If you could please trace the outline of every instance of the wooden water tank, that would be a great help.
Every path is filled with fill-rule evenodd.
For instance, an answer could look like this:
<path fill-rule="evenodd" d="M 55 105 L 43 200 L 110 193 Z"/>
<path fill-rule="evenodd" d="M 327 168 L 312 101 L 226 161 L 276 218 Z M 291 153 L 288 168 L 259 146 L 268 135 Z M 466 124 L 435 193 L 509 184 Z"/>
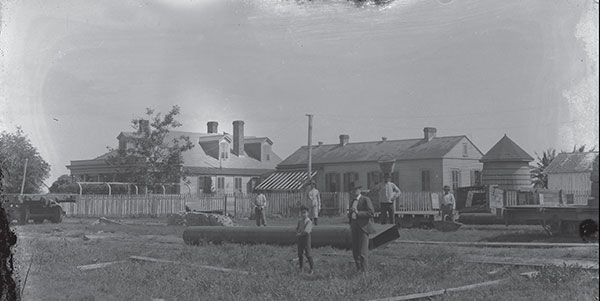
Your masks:
<path fill-rule="evenodd" d="M 483 185 L 498 185 L 500 189 L 511 190 L 523 190 L 531 188 L 531 176 L 529 162 L 534 159 L 506 135 L 505 135 L 479 160 L 483 163 L 482 178 Z"/>

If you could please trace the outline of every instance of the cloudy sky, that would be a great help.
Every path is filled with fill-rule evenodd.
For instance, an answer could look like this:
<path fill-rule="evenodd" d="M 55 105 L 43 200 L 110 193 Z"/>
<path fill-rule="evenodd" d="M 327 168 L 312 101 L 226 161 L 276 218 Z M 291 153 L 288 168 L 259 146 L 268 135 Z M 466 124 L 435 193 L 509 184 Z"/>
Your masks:
<path fill-rule="evenodd" d="M 344 0 L 317 0 L 310 2 L 278 0 L 29 0 L 1 2 L 0 129 L 13 132 L 20 125 L 52 168 L 52 177 L 46 181 L 49 186 L 58 176 L 68 172 L 65 166 L 72 160 L 93 158 L 105 152 L 107 146 L 115 146 L 118 132 L 130 130 L 130 119 L 141 117 L 148 106 L 164 113 L 174 105 L 181 106 L 181 130 L 205 132 L 207 121 L 219 121 L 219 131 L 231 132 L 233 120 L 245 120 L 245 135 L 268 136 L 274 141 L 274 149 L 283 159 L 307 141 L 307 113 L 314 114 L 314 142 L 336 143 L 339 134 L 349 134 L 351 142 L 421 137 L 423 126 L 436 127 L 440 136 L 467 135 L 484 153 L 506 133 L 532 155 L 551 147 L 570 151 L 574 144 L 595 146 L 598 142 L 598 4 L 592 0 L 479 1 L 475 0 L 397 0 L 385 6 L 359 6 Z"/>

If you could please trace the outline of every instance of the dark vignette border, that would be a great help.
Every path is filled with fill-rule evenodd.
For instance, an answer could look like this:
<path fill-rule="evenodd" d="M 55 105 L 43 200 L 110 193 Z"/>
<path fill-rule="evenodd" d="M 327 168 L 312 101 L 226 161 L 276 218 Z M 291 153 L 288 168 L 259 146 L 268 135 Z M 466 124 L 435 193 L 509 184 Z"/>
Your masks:
<path fill-rule="evenodd" d="M 3 191 L 2 182 L 3 175 L 0 169 L 0 300 L 4 301 L 21 300 L 16 279 L 15 281 L 16 275 L 14 268 L 12 247 L 16 245 L 17 240 L 17 236 L 10 227 L 10 222 L 8 218 L 7 213 L 2 205 L 1 205 L 4 201 L 2 194 Z"/>

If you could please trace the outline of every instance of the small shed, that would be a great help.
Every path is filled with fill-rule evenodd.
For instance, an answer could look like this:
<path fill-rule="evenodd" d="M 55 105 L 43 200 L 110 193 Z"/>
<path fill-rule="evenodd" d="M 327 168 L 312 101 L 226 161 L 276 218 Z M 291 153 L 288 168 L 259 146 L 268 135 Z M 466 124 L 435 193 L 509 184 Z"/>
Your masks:
<path fill-rule="evenodd" d="M 505 134 L 479 161 L 483 163 L 482 178 L 483 185 L 498 185 L 499 189 L 512 190 L 525 190 L 531 188 L 531 178 L 529 162 L 535 160 L 531 156 Z"/>
<path fill-rule="evenodd" d="M 546 168 L 544 171 L 548 177 L 548 188 L 552 190 L 559 190 L 589 192 L 592 184 L 591 178 L 594 160 L 598 157 L 598 152 L 575 152 L 571 153 L 559 153 Z"/>

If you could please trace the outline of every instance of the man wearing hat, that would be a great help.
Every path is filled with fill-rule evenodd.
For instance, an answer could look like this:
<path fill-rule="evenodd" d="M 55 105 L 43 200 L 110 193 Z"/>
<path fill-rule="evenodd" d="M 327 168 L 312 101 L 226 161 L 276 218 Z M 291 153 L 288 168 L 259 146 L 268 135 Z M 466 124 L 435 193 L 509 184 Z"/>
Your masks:
<path fill-rule="evenodd" d="M 352 236 L 352 250 L 354 261 L 359 272 L 366 272 L 367 266 L 367 260 L 369 245 L 369 234 L 376 233 L 373 224 L 374 208 L 370 198 L 361 194 L 361 187 L 354 185 L 351 194 L 350 207 L 348 211 L 348 215 Z"/>
<path fill-rule="evenodd" d="M 450 192 L 450 187 L 446 185 L 446 186 L 443 187 L 444 193 L 442 200 L 441 208 L 442 220 L 446 220 L 446 216 L 448 216 L 452 222 L 453 220 L 453 210 L 455 209 L 455 205 L 456 203 L 454 195 Z"/>
<path fill-rule="evenodd" d="M 395 184 L 390 181 L 390 176 L 387 172 L 384 176 L 384 183 L 379 186 L 378 195 L 380 203 L 380 220 L 381 224 L 386 224 L 389 219 L 390 224 L 395 224 L 395 213 L 394 202 L 396 198 L 399 194 L 400 190 Z"/>
<path fill-rule="evenodd" d="M 318 214 L 321 209 L 321 199 L 320 194 L 317 188 L 316 189 L 316 184 L 313 180 L 309 183 L 310 185 L 310 189 L 308 193 L 309 202 L 310 206 L 310 217 L 312 221 L 315 226 L 317 225 Z"/>

